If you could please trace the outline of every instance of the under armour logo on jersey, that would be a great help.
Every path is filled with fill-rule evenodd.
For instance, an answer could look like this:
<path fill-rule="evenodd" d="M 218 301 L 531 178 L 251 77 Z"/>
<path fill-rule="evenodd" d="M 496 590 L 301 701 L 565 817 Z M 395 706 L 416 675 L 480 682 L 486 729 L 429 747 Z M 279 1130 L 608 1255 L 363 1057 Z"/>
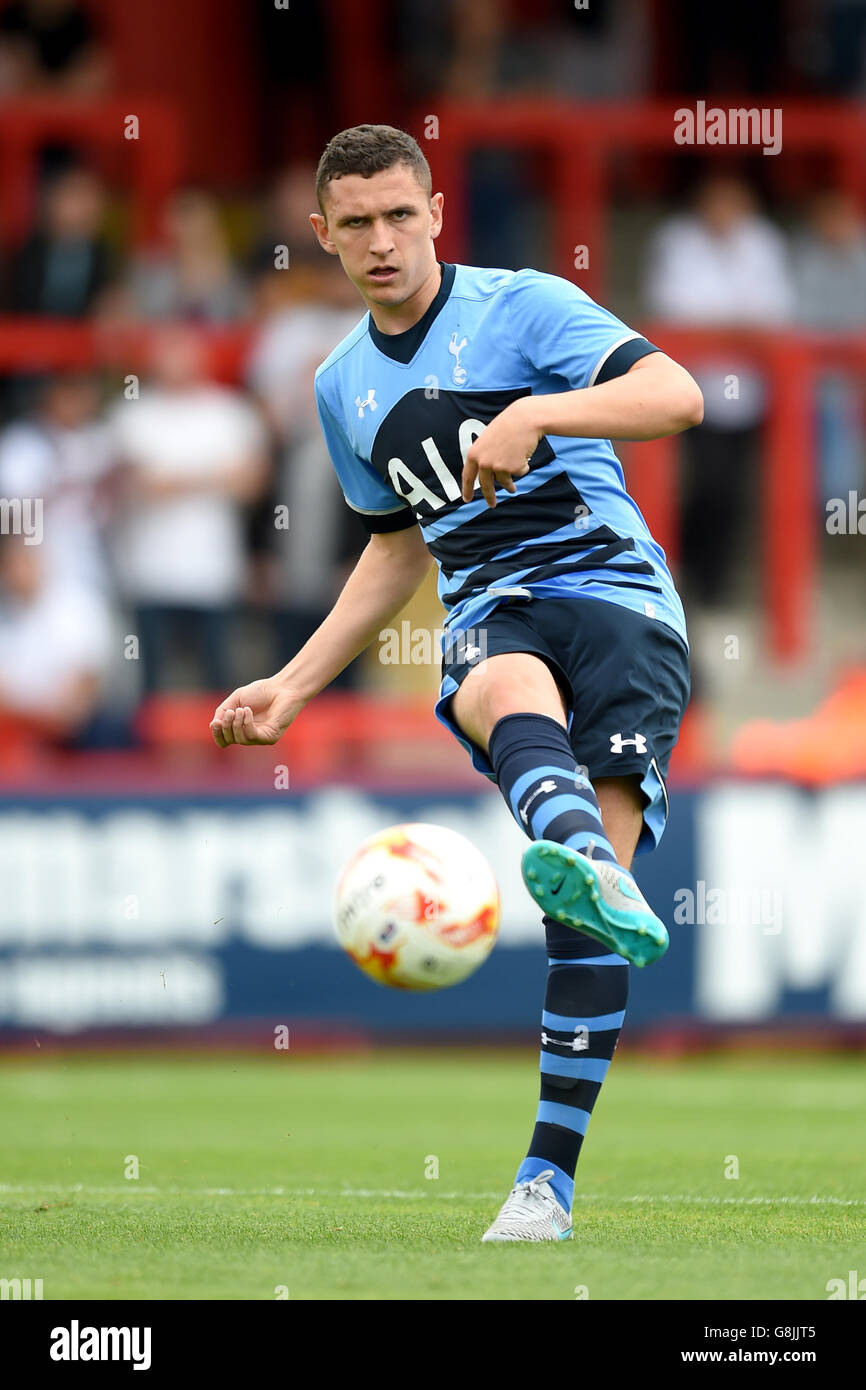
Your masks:
<path fill-rule="evenodd" d="M 610 736 L 610 744 L 611 752 L 618 754 L 622 754 L 626 745 L 632 745 L 637 753 L 642 754 L 647 752 L 647 745 L 645 736 L 641 733 L 637 733 L 632 737 L 623 737 L 622 733 L 617 733 Z"/>
<path fill-rule="evenodd" d="M 526 827 L 528 824 L 529 808 L 534 800 L 540 795 L 555 790 L 557 785 L 556 781 L 552 779 L 545 779 L 533 792 L 527 799 L 523 806 L 519 810 L 520 819 Z"/>
<path fill-rule="evenodd" d="M 358 417 L 363 418 L 365 407 L 369 407 L 373 412 L 377 407 L 377 403 L 374 398 L 375 396 L 375 390 L 370 387 L 366 399 L 362 401 L 359 394 L 355 397 L 355 403 L 358 410 Z"/>
<path fill-rule="evenodd" d="M 473 660 L 482 654 L 480 647 L 471 644 L 466 646 L 462 655 L 462 659 L 468 662 Z"/>
<path fill-rule="evenodd" d="M 465 336 L 458 345 L 457 340 L 457 332 L 455 331 L 450 338 L 448 349 L 449 353 L 455 357 L 455 364 L 452 370 L 451 378 L 454 385 L 464 385 L 469 376 L 466 368 L 460 365 L 459 357 L 462 350 L 466 345 L 468 340 Z"/>
<path fill-rule="evenodd" d="M 545 1030 L 541 1032 L 541 1041 L 543 1046 L 554 1045 L 572 1050 L 576 1052 L 589 1050 L 589 1028 L 585 1025 L 578 1025 L 574 1031 L 574 1037 L 570 1039 L 561 1039 L 550 1036 Z"/>

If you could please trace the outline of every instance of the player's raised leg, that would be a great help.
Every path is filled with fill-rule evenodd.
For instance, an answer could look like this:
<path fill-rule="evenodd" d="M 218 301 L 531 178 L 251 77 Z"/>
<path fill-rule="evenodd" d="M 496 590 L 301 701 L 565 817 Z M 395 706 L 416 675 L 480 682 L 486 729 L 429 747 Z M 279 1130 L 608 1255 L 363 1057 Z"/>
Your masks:
<path fill-rule="evenodd" d="M 524 651 L 492 655 L 468 673 L 451 699 L 451 716 L 468 738 L 486 752 L 500 788 L 518 824 L 535 843 L 524 853 L 523 880 L 545 913 L 575 930 L 582 930 L 640 967 L 662 955 L 669 942 L 665 926 L 650 908 L 608 837 L 595 789 L 585 771 L 577 763 L 566 730 L 566 713 L 562 695 L 551 668 L 539 657 Z M 611 813 L 619 821 L 628 814 L 639 831 L 640 794 L 634 789 L 632 811 L 627 810 L 628 788 L 607 792 Z"/>

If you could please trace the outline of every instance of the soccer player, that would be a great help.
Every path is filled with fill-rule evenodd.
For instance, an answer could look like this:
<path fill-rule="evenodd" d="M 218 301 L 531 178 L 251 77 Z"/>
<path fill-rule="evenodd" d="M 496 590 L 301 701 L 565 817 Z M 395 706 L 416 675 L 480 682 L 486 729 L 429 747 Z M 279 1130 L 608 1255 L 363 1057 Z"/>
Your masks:
<path fill-rule="evenodd" d="M 541 1097 L 528 1154 L 485 1241 L 558 1240 L 570 1237 L 575 1168 L 591 1111 L 609 1066 L 624 1017 L 630 962 L 642 967 L 665 952 L 669 936 L 629 873 L 633 855 L 658 843 L 667 817 L 666 771 L 689 691 L 688 648 L 682 607 L 660 549 L 628 493 L 610 439 L 643 440 L 678 433 L 702 420 L 702 395 L 688 372 L 564 279 L 527 268 L 516 272 L 438 262 L 434 251 L 444 209 L 423 153 L 410 135 L 385 125 L 363 125 L 340 132 L 325 148 L 318 167 L 313 227 L 324 251 L 338 257 L 369 311 L 315 372 L 315 389 L 321 427 L 347 501 L 363 520 L 371 538 L 328 617 L 282 672 L 234 691 L 216 710 L 210 727 L 217 745 L 275 743 L 300 712 L 402 609 L 436 560 L 447 625 L 437 717 L 462 742 L 477 769 L 498 785 L 514 817 L 532 841 L 522 860 L 524 882 L 543 911 L 549 966 L 541 1039 Z"/>

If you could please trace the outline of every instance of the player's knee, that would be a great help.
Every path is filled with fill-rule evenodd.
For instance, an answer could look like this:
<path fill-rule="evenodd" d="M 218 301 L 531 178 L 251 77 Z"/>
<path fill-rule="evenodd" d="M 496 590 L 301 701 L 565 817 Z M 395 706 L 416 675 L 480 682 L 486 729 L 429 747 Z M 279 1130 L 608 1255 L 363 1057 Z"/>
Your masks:
<path fill-rule="evenodd" d="M 484 695 L 483 668 L 486 662 L 474 668 L 464 680 L 450 702 L 452 717 L 466 737 L 486 751 L 488 733 Z"/>
<path fill-rule="evenodd" d="M 541 660 L 529 654 L 517 653 L 488 658 L 473 668 L 454 697 L 452 708 L 456 721 L 466 735 L 486 750 L 490 735 L 497 722 L 509 714 L 532 713 L 553 717 L 566 726 L 566 707 L 562 694 L 548 666 Z"/>
<path fill-rule="evenodd" d="M 452 707 L 455 719 L 465 734 L 486 751 L 490 734 L 499 719 L 510 713 L 518 712 L 518 707 L 511 702 L 500 672 L 486 660 L 476 665 L 463 682 L 454 698 Z"/>

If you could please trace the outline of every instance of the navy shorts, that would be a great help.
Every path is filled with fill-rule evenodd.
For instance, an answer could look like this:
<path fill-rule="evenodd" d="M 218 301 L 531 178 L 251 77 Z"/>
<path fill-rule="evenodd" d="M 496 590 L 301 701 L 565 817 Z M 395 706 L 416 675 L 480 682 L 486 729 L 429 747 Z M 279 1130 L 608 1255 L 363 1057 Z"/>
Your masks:
<path fill-rule="evenodd" d="M 563 694 L 568 712 L 568 733 L 576 761 L 585 767 L 589 779 L 638 775 L 645 802 L 643 827 L 636 852 L 653 849 L 661 838 L 669 811 L 665 777 L 690 691 L 688 648 L 678 635 L 664 623 L 609 601 L 584 596 L 572 598 L 538 598 L 502 603 L 475 628 L 455 635 L 443 656 L 441 685 L 435 715 L 466 748 L 476 769 L 495 782 L 495 775 L 486 754 L 466 737 L 450 716 L 450 700 L 467 674 L 486 657 L 513 652 L 529 652 L 547 662 Z"/>

